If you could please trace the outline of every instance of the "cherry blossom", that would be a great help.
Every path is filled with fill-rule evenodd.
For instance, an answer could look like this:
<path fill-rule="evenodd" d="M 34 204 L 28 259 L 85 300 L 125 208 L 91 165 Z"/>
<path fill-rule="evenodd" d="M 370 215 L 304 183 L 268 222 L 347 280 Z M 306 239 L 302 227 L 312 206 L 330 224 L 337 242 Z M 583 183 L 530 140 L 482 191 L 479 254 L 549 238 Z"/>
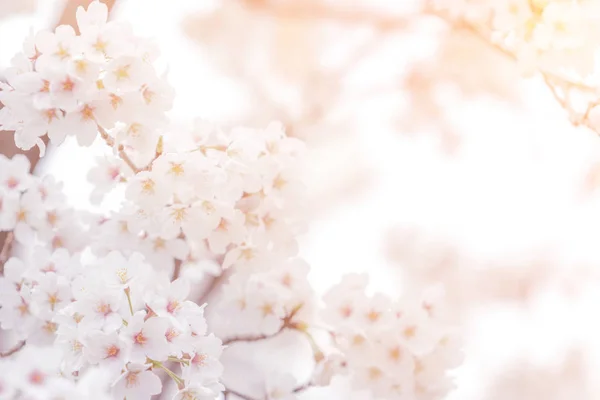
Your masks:
<path fill-rule="evenodd" d="M 0 361 L 4 393 L 10 398 L 71 398 L 147 400 L 154 395 L 172 393 L 177 400 L 222 398 L 222 393 L 237 395 L 225 379 L 229 357 L 245 345 L 267 345 L 278 340 L 300 342 L 311 369 L 304 380 L 287 369 L 266 372 L 254 384 L 259 400 L 290 400 L 313 386 L 327 386 L 336 375 L 349 375 L 356 390 L 365 390 L 380 398 L 442 398 L 453 382 L 447 374 L 460 360 L 455 330 L 436 306 L 435 297 L 393 299 L 381 294 L 366 296 L 368 276 L 350 275 L 321 299 L 309 282 L 309 265 L 300 257 L 297 237 L 307 229 L 304 212 L 305 192 L 300 169 L 305 152 L 304 143 L 287 135 L 283 124 L 275 122 L 262 127 L 221 127 L 199 120 L 184 128 L 174 128 L 167 117 L 175 96 L 166 79 L 153 65 L 160 55 L 152 42 L 136 36 L 127 22 L 107 22 L 108 12 L 104 4 L 94 0 L 87 9 L 80 7 L 76 15 L 78 30 L 65 26 L 31 35 L 7 72 L 7 83 L 0 86 L 0 130 L 13 130 L 15 143 L 24 150 L 37 146 L 44 148 L 43 136 L 58 146 L 70 135 L 83 147 L 99 139 L 106 145 L 87 176 L 93 187 L 90 200 L 97 205 L 110 193 L 121 194 L 112 212 L 79 210 L 71 206 L 53 177 L 35 177 L 25 156 L 0 157 L 0 231 L 10 233 L 25 252 L 9 252 L 0 279 L 0 326 L 20 340 Z M 249 354 L 264 359 L 268 351 Z M 570 38 L 563 38 L 563 47 L 572 45 Z M 558 11 L 546 18 L 560 19 Z M 251 393 L 239 397 L 255 400 Z"/>

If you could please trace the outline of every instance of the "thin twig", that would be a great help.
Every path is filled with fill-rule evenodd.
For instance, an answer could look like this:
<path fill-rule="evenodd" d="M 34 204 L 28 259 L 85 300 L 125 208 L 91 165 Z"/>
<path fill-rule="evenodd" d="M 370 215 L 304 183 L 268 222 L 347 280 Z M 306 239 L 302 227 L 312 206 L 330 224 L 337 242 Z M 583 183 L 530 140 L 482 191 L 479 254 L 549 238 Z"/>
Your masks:
<path fill-rule="evenodd" d="M 14 241 L 14 233 L 12 232 L 7 232 L 5 238 L 2 248 L 0 252 L 0 274 L 4 274 L 4 266 L 9 257 L 12 247 L 12 245 Z"/>
<path fill-rule="evenodd" d="M 227 346 L 234 343 L 245 342 L 255 342 L 269 339 L 273 338 L 277 336 L 287 329 L 295 330 L 299 330 L 296 324 L 291 321 L 301 308 L 303 306 L 298 306 L 291 311 L 287 316 L 282 319 L 282 323 L 280 327 L 277 331 L 272 334 L 264 335 L 253 335 L 239 336 L 230 338 L 223 341 L 223 345 Z"/>
<path fill-rule="evenodd" d="M 229 388 L 227 388 L 223 394 L 224 394 L 225 400 L 229 400 L 229 395 L 234 395 L 244 400 L 256 400 L 253 398 L 248 396 Z"/>
<path fill-rule="evenodd" d="M 0 353 L 0 358 L 5 358 L 10 356 L 16 353 L 22 349 L 25 346 L 26 342 L 27 341 L 23 340 L 19 342 L 15 345 L 15 346 L 8 350 Z"/>
<path fill-rule="evenodd" d="M 123 145 L 117 145 L 117 151 L 120 157 L 129 167 L 135 174 L 141 171 L 137 167 L 126 153 Z M 114 139 L 109 135 L 103 127 L 98 124 L 97 127 L 101 137 L 109 147 L 114 148 L 116 144 Z"/>
<path fill-rule="evenodd" d="M 175 260 L 175 262 L 174 269 L 172 274 L 171 281 L 174 281 L 179 278 L 181 272 L 182 262 L 181 260 Z"/>
<path fill-rule="evenodd" d="M 225 400 L 228 400 L 228 396 L 230 395 L 234 395 L 244 400 L 260 400 L 241 393 L 227 387 L 224 393 Z M 292 393 L 298 394 L 312 387 L 313 387 L 312 381 L 305 384 L 300 386 L 299 386 L 292 390 Z"/>
<path fill-rule="evenodd" d="M 246 335 L 238 336 L 227 339 L 223 341 L 223 345 L 227 346 L 235 343 L 246 342 L 256 342 L 265 340 L 273 338 L 277 336 L 283 332 L 287 327 L 284 322 L 276 332 L 272 334 L 254 335 Z"/>
<path fill-rule="evenodd" d="M 222 272 L 219 276 L 211 278 L 211 280 L 204 291 L 199 297 L 197 303 L 200 305 L 205 304 L 218 288 L 224 283 L 228 276 L 227 272 Z"/>
<path fill-rule="evenodd" d="M 596 89 L 581 82 L 574 81 L 541 69 L 537 70 L 543 79 L 545 84 L 549 89 L 553 97 L 559 104 L 569 115 L 571 123 L 576 126 L 583 125 L 595 132 L 600 134 L 590 121 L 589 116 L 592 109 L 600 103 L 600 100 L 589 102 L 584 113 L 580 113 L 574 110 L 568 99 L 568 91 L 574 89 L 584 92 L 594 94 L 596 93 Z M 517 61 L 517 56 L 509 49 L 491 40 L 491 32 L 485 32 L 475 25 L 463 19 L 455 19 L 437 10 L 426 8 L 424 14 L 436 17 L 446 22 L 450 25 L 454 27 L 468 32 L 505 56 L 513 61 Z M 561 87 L 565 93 L 565 97 L 559 94 L 556 86 Z"/>

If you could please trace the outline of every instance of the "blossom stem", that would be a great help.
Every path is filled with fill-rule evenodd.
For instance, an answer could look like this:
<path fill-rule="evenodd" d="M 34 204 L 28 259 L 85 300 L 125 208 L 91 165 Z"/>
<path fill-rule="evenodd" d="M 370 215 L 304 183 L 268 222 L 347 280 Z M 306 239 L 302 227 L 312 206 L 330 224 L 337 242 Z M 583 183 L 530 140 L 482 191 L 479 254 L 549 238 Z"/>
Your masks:
<path fill-rule="evenodd" d="M 308 341 L 311 346 L 313 353 L 314 360 L 318 363 L 322 361 L 325 357 L 323 351 L 321 350 L 313 336 L 307 331 L 303 329 L 302 333 L 307 337 Z"/>
<path fill-rule="evenodd" d="M 149 360 L 154 368 L 159 368 L 164 370 L 167 374 L 170 377 L 174 380 L 178 387 L 178 388 L 182 389 L 185 385 L 184 384 L 184 380 L 175 373 L 168 368 L 161 362 L 149 359 Z"/>
<path fill-rule="evenodd" d="M 119 156 L 129 167 L 135 174 L 141 171 L 141 170 L 137 168 L 125 151 L 123 145 L 118 145 L 117 149 Z M 109 135 L 103 127 L 98 124 L 97 123 L 97 127 L 101 137 L 109 147 L 113 147 L 114 148 L 116 144 L 114 139 Z"/>
<path fill-rule="evenodd" d="M 129 288 L 125 288 L 124 291 L 126 295 L 128 302 L 130 312 L 132 316 L 134 315 L 134 311 L 133 308 L 130 294 L 130 290 Z"/>
<path fill-rule="evenodd" d="M 178 357 L 169 356 L 168 359 L 169 361 L 174 362 L 181 363 L 187 365 L 191 364 L 189 360 L 177 358 Z"/>

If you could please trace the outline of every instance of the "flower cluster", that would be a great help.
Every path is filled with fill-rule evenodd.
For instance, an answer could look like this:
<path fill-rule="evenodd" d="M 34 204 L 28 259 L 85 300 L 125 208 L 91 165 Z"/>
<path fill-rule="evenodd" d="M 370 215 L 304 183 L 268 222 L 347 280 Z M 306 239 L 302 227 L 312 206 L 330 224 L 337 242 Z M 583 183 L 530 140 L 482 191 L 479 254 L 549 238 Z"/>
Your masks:
<path fill-rule="evenodd" d="M 331 365 L 343 372 L 350 373 L 354 388 L 369 390 L 375 398 L 388 399 L 439 399 L 444 397 L 452 387 L 452 379 L 446 374 L 462 360 L 455 329 L 445 318 L 441 301 L 441 292 L 435 288 L 425 292 L 420 302 L 414 302 L 413 298 L 394 301 L 384 294 L 365 295 L 369 278 L 365 275 L 348 275 L 325 295 L 326 306 L 323 317 L 325 321 L 334 328 L 334 340 L 346 360 Z"/>
<path fill-rule="evenodd" d="M 82 218 L 74 218 L 74 211 L 66 205 L 66 200 L 61 191 L 62 185 L 54 180 L 52 176 L 41 178 L 30 175 L 30 162 L 24 155 L 16 155 L 11 160 L 0 154 L 0 232 L 12 232 L 16 241 L 22 244 L 29 244 L 36 239 L 48 244 L 53 249 L 64 248 L 70 251 L 78 251 L 83 247 L 82 234 L 87 231 L 85 213 L 81 213 Z"/>
<path fill-rule="evenodd" d="M 297 250 L 295 236 L 303 227 L 298 215 L 302 192 L 294 167 L 302 150 L 302 142 L 286 136 L 280 124 L 273 123 L 265 129 L 234 128 L 228 132 L 199 121 L 193 131 L 176 140 L 165 138 L 162 150 L 146 168 L 133 171 L 118 160 L 104 162 L 90 172 L 90 180 L 100 188 L 109 180 L 116 185 L 124 181 L 126 201 L 121 210 L 106 221 L 100 221 L 97 234 L 104 239 L 98 242 L 111 245 L 97 251 L 140 249 L 158 268 L 169 270 L 177 260 L 184 262 L 184 267 L 195 267 L 204 259 L 219 259 L 221 268 L 265 262 L 273 252 L 293 255 Z"/>
<path fill-rule="evenodd" d="M 26 346 L 12 359 L 0 360 L 0 386 L 2 390 L 2 399 L 72 399 L 83 398 L 93 400 L 112 400 L 108 390 L 111 382 L 106 370 L 92 369 L 81 374 L 77 380 L 66 379 L 61 375 L 60 366 L 61 353 L 58 349 L 47 347 Z"/>
<path fill-rule="evenodd" d="M 303 260 L 296 258 L 291 258 L 277 263 L 271 261 L 269 269 L 255 270 L 243 270 L 233 274 L 224 286 L 221 300 L 218 309 L 220 314 L 228 316 L 215 322 L 216 327 L 220 328 L 219 332 L 223 337 L 270 335 L 275 334 L 283 328 L 306 327 L 314 325 L 316 320 L 316 296 L 307 279 L 309 267 Z"/>
<path fill-rule="evenodd" d="M 206 336 L 207 327 L 203 314 L 203 307 L 186 300 L 189 292 L 188 283 L 180 279 L 170 282 L 169 277 L 155 274 L 138 253 L 126 259 L 120 252 L 113 252 L 88 264 L 80 261 L 78 255 L 72 257 L 65 251 L 57 250 L 54 254 L 36 262 L 26 263 L 13 257 L 4 265 L 4 275 L 0 280 L 2 288 L 0 321 L 3 329 L 11 330 L 30 345 L 53 345 L 62 352 L 53 358 L 62 376 L 71 377 L 93 365 L 106 370 L 112 380 L 117 380 L 113 387 L 116 398 L 146 398 L 161 392 L 161 381 L 154 371 L 164 368 L 182 389 L 190 383 L 214 389 L 213 398 L 221 391 L 217 381 L 222 368 L 217 359 L 220 353 L 221 341 L 213 336 Z M 182 365 L 182 376 L 166 369 L 165 362 L 174 360 Z"/>
<path fill-rule="evenodd" d="M 433 295 L 415 304 L 405 301 L 394 302 L 382 295 L 367 298 L 365 277 L 348 277 L 325 297 L 324 330 L 317 298 L 308 280 L 309 267 L 298 255 L 296 236 L 305 229 L 302 220 L 303 190 L 297 169 L 304 144 L 286 136 L 281 124 L 273 123 L 262 129 L 239 128 L 223 129 L 199 120 L 189 131 L 169 128 L 164 113 L 171 107 L 172 91 L 151 65 L 158 55 L 151 43 L 134 36 L 127 24 L 107 22 L 107 7 L 96 1 L 76 12 L 80 36 L 70 26 L 39 34 L 27 40 L 23 52 L 14 58 L 0 93 L 0 129 L 14 130 L 16 143 L 20 148 L 44 147 L 43 135 L 58 144 L 67 136 L 75 136 L 81 145 L 89 145 L 99 135 L 113 152 L 100 158 L 87 176 L 94 185 L 92 200 L 99 204 L 108 193 L 120 186 L 124 199 L 110 215 L 98 215 L 71 209 L 53 179 L 32 177 L 25 157 L 0 158 L 0 231 L 10 232 L 29 254 L 5 259 L 11 247 L 4 246 L 0 259 L 0 326 L 18 338 L 17 347 L 2 353 L 0 398 L 106 398 L 147 400 L 156 394 L 168 395 L 167 378 L 175 384 L 174 400 L 215 399 L 223 393 L 253 400 L 225 385 L 223 349 L 241 341 L 266 343 L 283 331 L 293 331 L 309 341 L 313 371 L 310 380 L 301 386 L 287 369 L 263 378 L 264 399 L 291 399 L 309 387 L 328 385 L 333 375 L 349 371 L 357 389 L 366 389 L 381 398 L 432 399 L 447 393 L 450 381 L 445 372 L 456 364 L 455 338 Z M 212 281 L 216 286 L 199 293 L 195 279 Z M 323 344 L 333 345 L 337 351 L 325 356 Z M 323 343 L 313 332 L 325 333 Z"/>
<path fill-rule="evenodd" d="M 440 8 L 465 18 L 469 21 L 478 25 L 482 25 L 491 30 L 491 34 L 495 42 L 504 46 L 515 54 L 524 71 L 532 72 L 538 69 L 554 73 L 567 71 L 574 72 L 584 77 L 593 72 L 595 64 L 594 55 L 600 46 L 599 33 L 599 19 L 600 3 L 595 0 L 485 0 L 475 2 L 461 1 L 449 2 L 438 2 Z"/>
<path fill-rule="evenodd" d="M 77 20 L 80 36 L 69 26 L 59 26 L 55 32 L 43 31 L 25 41 L 22 53 L 17 54 L 11 61 L 11 67 L 6 72 L 7 84 L 1 85 L 0 100 L 4 106 L 0 113 L 0 129 L 15 131 L 15 141 L 18 147 L 26 150 L 38 144 L 42 152 L 45 146 L 41 138 L 47 134 L 51 142 L 60 143 L 68 136 L 75 136 L 81 145 L 90 145 L 98 135 L 98 127 L 119 130 L 119 144 L 125 146 L 134 145 L 142 156 L 153 151 L 161 131 L 166 122 L 165 113 L 171 107 L 172 93 L 164 78 L 158 76 L 152 65 L 157 56 L 157 51 L 152 43 L 134 36 L 127 24 L 107 21 L 107 7 L 99 2 L 92 2 L 87 10 L 79 8 L 77 12 Z"/>

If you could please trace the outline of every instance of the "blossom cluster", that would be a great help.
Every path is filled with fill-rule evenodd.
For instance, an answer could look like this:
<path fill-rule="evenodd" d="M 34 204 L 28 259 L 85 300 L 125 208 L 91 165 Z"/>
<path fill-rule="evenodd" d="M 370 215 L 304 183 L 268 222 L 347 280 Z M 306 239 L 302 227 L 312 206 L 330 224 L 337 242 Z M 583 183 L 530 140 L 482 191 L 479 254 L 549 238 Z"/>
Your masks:
<path fill-rule="evenodd" d="M 83 234 L 87 231 L 87 215 L 83 212 L 79 214 L 80 218 L 75 218 L 74 210 L 66 206 L 65 196 L 61 193 L 62 185 L 51 176 L 40 178 L 30 175 L 30 162 L 24 155 L 15 155 L 11 160 L 0 154 L 0 232 L 12 232 L 17 242 L 23 244 L 30 244 L 32 240 L 36 239 L 48 244 L 50 248 L 56 249 L 64 248 L 72 252 L 80 250 L 85 243 L 82 239 Z"/>
<path fill-rule="evenodd" d="M 394 302 L 383 296 L 367 297 L 364 277 L 348 277 L 325 297 L 326 307 L 323 311 L 308 279 L 309 267 L 298 255 L 297 235 L 303 232 L 302 209 L 304 198 L 298 167 L 304 147 L 300 141 L 286 136 L 282 125 L 274 122 L 263 129 L 241 128 L 224 129 L 199 120 L 191 129 L 173 129 L 165 117 L 174 96 L 164 77 L 159 77 L 152 64 L 158 55 L 151 43 L 134 35 L 127 24 L 107 22 L 107 7 L 96 1 L 76 12 L 80 35 L 68 26 L 37 34 L 26 42 L 23 52 L 15 57 L 0 92 L 0 129 L 14 130 L 16 145 L 25 150 L 37 145 L 44 150 L 44 135 L 57 144 L 74 135 L 82 146 L 91 144 L 99 135 L 111 153 L 101 157 L 87 176 L 93 185 L 92 202 L 101 203 L 105 195 L 120 187 L 123 198 L 113 213 L 103 215 L 71 209 L 54 180 L 32 176 L 26 157 L 0 158 L 0 231 L 11 233 L 28 254 L 0 260 L 0 327 L 16 336 L 17 346 L 2 354 L 2 395 L 43 400 L 49 397 L 144 400 L 167 391 L 167 378 L 175 384 L 174 400 L 217 399 L 222 393 L 237 394 L 221 382 L 224 371 L 221 354 L 232 343 L 264 341 L 288 329 L 309 338 L 315 370 L 309 383 L 299 387 L 288 373 L 265 377 L 266 399 L 290 399 L 307 387 L 327 385 L 333 375 L 348 372 L 356 379 L 356 389 L 367 389 L 380 398 L 439 398 L 449 390 L 447 370 L 455 366 L 453 333 L 430 297 L 417 304 Z M 338 351 L 326 356 L 312 332 L 320 329 Z M 209 280 L 223 283 L 216 297 L 211 287 L 199 295 L 195 282 Z"/>
<path fill-rule="evenodd" d="M 308 280 L 309 265 L 300 258 L 290 258 L 279 263 L 271 263 L 269 269 L 253 270 L 243 270 L 233 274 L 223 288 L 223 294 L 218 306 L 218 312 L 227 315 L 227 319 L 220 321 L 215 321 L 215 329 L 219 328 L 219 333 L 225 337 L 232 337 L 242 335 L 250 336 L 276 334 L 282 327 L 282 321 L 285 321 L 286 327 L 307 327 L 315 325 L 317 318 L 316 312 L 317 308 L 316 296 Z"/>
<path fill-rule="evenodd" d="M 302 148 L 302 142 L 286 136 L 281 125 L 274 123 L 263 129 L 236 128 L 226 131 L 199 120 L 193 130 L 171 141 L 167 137 L 162 144 L 163 149 L 146 168 L 133 171 L 122 160 L 106 158 L 89 172 L 90 181 L 103 193 L 108 185 L 124 185 L 126 201 L 121 209 L 107 220 L 101 220 L 95 229 L 99 240 L 95 250 L 100 253 L 111 250 L 130 251 L 135 248 L 146 255 L 157 268 L 169 271 L 178 262 L 184 263 L 182 268 L 208 270 L 218 275 L 221 270 L 236 265 L 265 264 L 272 253 L 292 255 L 297 251 L 295 235 L 304 228 L 298 213 L 303 191 L 294 168 Z M 201 263 L 207 259 L 214 260 L 212 264 Z"/>
<path fill-rule="evenodd" d="M 414 298 L 394 300 L 380 293 L 367 297 L 368 275 L 347 275 L 324 296 L 326 306 L 323 312 L 323 320 L 333 327 L 334 341 L 344 360 L 333 364 L 343 372 L 349 374 L 355 388 L 370 391 L 376 399 L 442 399 L 452 387 L 452 379 L 447 375 L 447 371 L 457 366 L 462 358 L 456 332 L 445 315 L 442 300 L 442 292 L 437 288 L 432 288 L 424 293 L 420 301 L 415 302 Z"/>
<path fill-rule="evenodd" d="M 513 52 L 524 71 L 531 72 L 537 69 L 553 73 L 574 72 L 581 76 L 586 77 L 593 72 L 595 64 L 595 54 L 600 47 L 599 32 L 599 19 L 600 3 L 595 0 L 490 0 L 466 1 L 461 0 L 450 2 L 436 2 L 440 9 L 448 11 L 471 22 L 491 30 L 490 35 L 493 40 Z"/>
<path fill-rule="evenodd" d="M 91 366 L 97 366 L 112 379 L 115 398 L 146 398 L 161 392 L 161 381 L 154 371 L 164 369 L 176 382 L 180 389 L 190 391 L 196 384 L 216 397 L 221 388 L 217 380 L 223 369 L 217 359 L 221 349 L 221 340 L 206 333 L 207 329 L 202 307 L 186 299 L 190 290 L 187 282 L 181 279 L 171 282 L 168 276 L 155 274 L 139 253 L 127 258 L 117 251 L 89 263 L 82 262 L 79 253 L 71 257 L 66 250 L 57 250 L 50 256 L 27 263 L 16 257 L 10 258 L 4 266 L 4 275 L 0 280 L 2 288 L 0 322 L 3 329 L 11 331 L 30 346 L 53 346 L 61 352 L 51 358 L 53 371 L 44 373 L 73 379 Z M 36 398 L 34 391 L 49 390 L 42 384 L 55 382 L 38 375 L 30 375 L 29 386 L 16 388 Z M 181 377 L 164 365 L 170 360 L 181 364 Z"/>
<path fill-rule="evenodd" d="M 119 145 L 128 146 L 133 145 L 142 156 L 152 152 L 166 122 L 165 112 L 170 108 L 173 96 L 164 77 L 159 77 L 152 64 L 158 53 L 152 42 L 135 37 L 127 23 L 107 22 L 108 7 L 98 2 L 92 2 L 87 10 L 80 7 L 76 13 L 79 36 L 72 27 L 64 25 L 58 27 L 55 32 L 43 31 L 27 39 L 21 52 L 11 60 L 11 66 L 5 73 L 7 82 L 1 85 L 0 100 L 4 106 L 0 113 L 0 129 L 15 131 L 15 142 L 21 149 L 29 149 L 37 145 L 43 154 L 46 145 L 41 138 L 47 134 L 50 141 L 59 144 L 68 136 L 75 136 L 80 145 L 91 145 L 98 134 L 98 127 L 105 129 L 119 129 Z"/>
<path fill-rule="evenodd" d="M 0 360 L 0 386 L 2 390 L 2 399 L 19 399 L 23 398 L 34 399 L 72 399 L 83 398 L 93 400 L 110 400 L 114 398 L 108 393 L 111 382 L 106 370 L 92 369 L 81 374 L 78 380 L 66 379 L 60 375 L 60 350 L 48 347 L 26 346 L 12 359 Z"/>

